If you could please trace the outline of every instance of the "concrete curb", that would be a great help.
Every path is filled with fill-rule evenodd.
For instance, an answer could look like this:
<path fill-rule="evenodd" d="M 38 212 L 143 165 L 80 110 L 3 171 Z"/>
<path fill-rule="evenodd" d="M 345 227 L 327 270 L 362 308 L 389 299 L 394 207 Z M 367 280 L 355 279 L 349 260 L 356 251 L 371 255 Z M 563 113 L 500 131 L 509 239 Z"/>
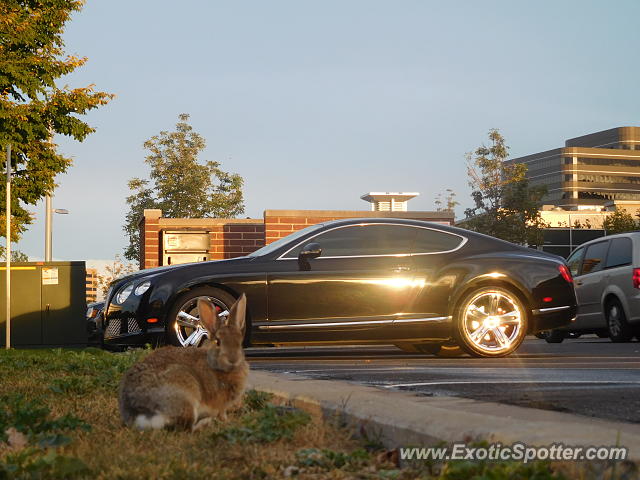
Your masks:
<path fill-rule="evenodd" d="M 354 428 L 363 436 L 380 442 L 388 448 L 412 445 L 431 445 L 436 441 L 454 442 L 474 440 L 484 440 L 509 445 L 520 441 L 531 446 L 551 445 L 558 442 L 568 446 L 628 446 L 630 460 L 640 461 L 640 425 L 601 420 L 564 413 L 492 403 L 454 397 L 421 397 L 403 392 L 392 391 L 340 381 L 318 380 L 293 375 L 251 370 L 247 387 L 273 394 L 278 401 L 292 405 L 316 415 L 338 419 Z"/>

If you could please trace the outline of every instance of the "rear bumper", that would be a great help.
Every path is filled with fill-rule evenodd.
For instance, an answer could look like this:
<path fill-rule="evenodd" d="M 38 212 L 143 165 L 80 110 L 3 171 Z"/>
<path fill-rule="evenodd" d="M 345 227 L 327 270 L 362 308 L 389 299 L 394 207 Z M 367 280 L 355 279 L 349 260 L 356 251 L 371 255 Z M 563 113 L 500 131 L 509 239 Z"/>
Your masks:
<path fill-rule="evenodd" d="M 548 330 L 568 326 L 575 320 L 577 311 L 577 305 L 572 305 L 568 306 L 551 307 L 532 310 L 533 318 L 531 333 L 535 333 L 544 330 Z"/>

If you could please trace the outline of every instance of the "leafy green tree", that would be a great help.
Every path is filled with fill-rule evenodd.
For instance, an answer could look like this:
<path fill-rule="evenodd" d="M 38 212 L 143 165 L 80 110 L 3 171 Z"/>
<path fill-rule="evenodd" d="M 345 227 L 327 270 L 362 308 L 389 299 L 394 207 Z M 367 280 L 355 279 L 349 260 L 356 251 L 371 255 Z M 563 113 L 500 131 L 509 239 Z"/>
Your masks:
<path fill-rule="evenodd" d="M 88 60 L 64 54 L 62 36 L 65 25 L 73 13 L 81 9 L 83 0 L 1 0 L 0 5 L 0 147 L 4 150 L 9 143 L 13 152 L 14 176 L 12 187 L 12 240 L 16 241 L 32 221 L 32 216 L 26 209 L 26 205 L 35 205 L 45 194 L 53 192 L 55 175 L 66 171 L 72 160 L 56 152 L 56 146 L 51 139 L 54 134 L 62 134 L 81 141 L 94 130 L 78 116 L 105 104 L 113 97 L 109 94 L 95 91 L 92 85 L 80 88 L 58 87 L 56 81 L 84 64 Z M 5 183 L 0 182 L 0 232 L 5 233 Z M 4 163 L 4 151 L 0 162 Z"/>
<path fill-rule="evenodd" d="M 633 216 L 623 209 L 619 209 L 607 216 L 603 221 L 603 228 L 606 230 L 607 234 L 611 234 L 622 233 L 637 230 L 638 228 L 638 222 L 633 217 Z"/>
<path fill-rule="evenodd" d="M 188 123 L 189 115 L 181 113 L 175 131 L 171 132 L 164 131 L 145 142 L 144 146 L 149 152 L 145 160 L 150 168 L 150 179 L 132 178 L 127 185 L 133 193 L 126 198 L 129 208 L 123 228 L 129 239 L 129 245 L 125 248 L 124 257 L 130 260 L 138 260 L 140 251 L 138 223 L 143 214 L 143 209 L 160 208 L 165 216 L 175 218 L 232 218 L 244 213 L 244 205 L 242 189 L 243 179 L 238 175 L 221 171 L 219 162 L 207 161 L 203 164 L 199 162 L 198 156 L 205 147 L 205 140 Z"/>
<path fill-rule="evenodd" d="M 18 250 L 12 249 L 11 252 L 11 262 L 28 262 L 29 260 L 28 255 L 23 252 Z M 5 246 L 0 246 L 0 261 L 4 262 L 6 258 L 6 250 Z"/>
<path fill-rule="evenodd" d="M 547 190 L 543 187 L 531 187 L 526 178 L 526 164 L 507 164 L 508 148 L 504 139 L 496 128 L 489 131 L 490 146 L 480 146 L 475 152 L 467 154 L 469 182 L 475 206 L 465 210 L 466 219 L 461 224 L 466 228 L 519 244 L 538 245 L 542 240 L 542 229 L 547 226 L 541 217 L 539 210 L 540 202 Z"/>

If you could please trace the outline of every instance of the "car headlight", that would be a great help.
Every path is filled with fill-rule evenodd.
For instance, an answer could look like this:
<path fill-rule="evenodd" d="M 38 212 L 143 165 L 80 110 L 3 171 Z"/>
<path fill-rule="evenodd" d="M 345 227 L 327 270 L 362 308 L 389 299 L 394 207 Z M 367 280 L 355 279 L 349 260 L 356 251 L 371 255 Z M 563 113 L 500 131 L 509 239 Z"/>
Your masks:
<path fill-rule="evenodd" d="M 122 304 L 130 295 L 133 290 L 133 283 L 129 283 L 117 293 L 116 298 L 117 303 Z"/>
<path fill-rule="evenodd" d="M 137 296 L 143 295 L 150 287 L 152 282 L 148 281 L 144 281 L 135 288 L 134 293 Z"/>

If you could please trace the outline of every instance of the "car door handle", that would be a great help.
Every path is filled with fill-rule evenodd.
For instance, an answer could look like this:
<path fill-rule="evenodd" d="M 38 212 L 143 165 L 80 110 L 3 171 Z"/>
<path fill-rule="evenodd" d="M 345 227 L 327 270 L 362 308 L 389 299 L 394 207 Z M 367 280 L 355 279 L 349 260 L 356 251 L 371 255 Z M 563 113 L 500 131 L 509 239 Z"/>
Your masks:
<path fill-rule="evenodd" d="M 583 282 L 579 280 L 575 280 L 575 284 L 578 286 L 580 286 L 584 283 Z"/>

